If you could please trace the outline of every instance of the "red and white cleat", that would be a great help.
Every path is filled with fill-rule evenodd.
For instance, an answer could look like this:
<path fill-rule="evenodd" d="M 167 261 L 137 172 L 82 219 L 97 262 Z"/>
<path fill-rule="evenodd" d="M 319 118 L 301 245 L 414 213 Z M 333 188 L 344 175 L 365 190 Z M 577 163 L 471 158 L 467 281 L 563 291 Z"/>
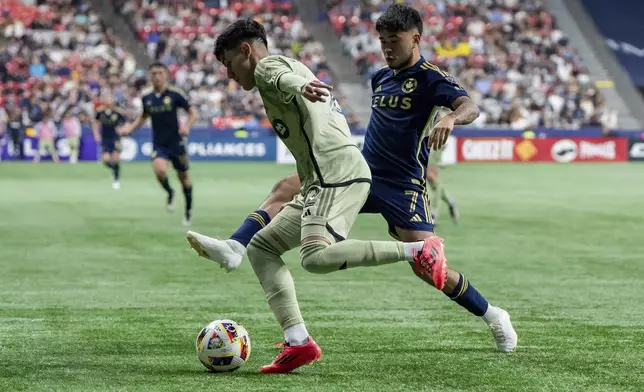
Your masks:
<path fill-rule="evenodd" d="M 274 359 L 272 363 L 261 368 L 259 372 L 262 373 L 288 373 L 302 366 L 321 360 L 322 356 L 322 351 L 318 344 L 309 336 L 307 344 L 296 346 L 290 346 L 287 344 L 282 345 L 283 351 Z"/>
<path fill-rule="evenodd" d="M 425 239 L 422 249 L 414 258 L 418 271 L 427 276 L 431 276 L 435 287 L 439 290 L 443 289 L 446 283 L 448 266 L 443 247 L 443 239 L 437 236 L 433 236 Z"/>

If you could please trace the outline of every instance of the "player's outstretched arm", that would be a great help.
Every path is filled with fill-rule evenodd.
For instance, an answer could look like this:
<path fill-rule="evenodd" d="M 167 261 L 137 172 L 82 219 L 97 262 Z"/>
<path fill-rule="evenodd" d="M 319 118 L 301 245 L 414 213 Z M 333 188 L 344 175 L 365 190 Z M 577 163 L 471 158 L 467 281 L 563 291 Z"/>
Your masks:
<path fill-rule="evenodd" d="M 438 150 L 444 146 L 455 125 L 466 125 L 471 123 L 478 117 L 480 112 L 478 106 L 467 96 L 459 96 L 452 104 L 453 111 L 443 117 L 437 122 L 429 136 L 428 145 L 430 149 Z"/>
<path fill-rule="evenodd" d="M 477 105 L 473 102 L 471 98 L 467 96 L 461 96 L 456 99 L 452 105 L 453 111 L 448 115 L 454 117 L 454 125 L 467 125 L 471 123 L 479 117 L 480 111 Z"/>
<path fill-rule="evenodd" d="M 298 74 L 285 62 L 278 58 L 268 57 L 259 62 L 254 75 L 266 83 L 274 86 L 280 91 L 288 96 L 299 95 L 312 102 L 326 102 L 326 97 L 328 97 L 333 87 L 322 82 L 316 79 L 310 80 Z"/>

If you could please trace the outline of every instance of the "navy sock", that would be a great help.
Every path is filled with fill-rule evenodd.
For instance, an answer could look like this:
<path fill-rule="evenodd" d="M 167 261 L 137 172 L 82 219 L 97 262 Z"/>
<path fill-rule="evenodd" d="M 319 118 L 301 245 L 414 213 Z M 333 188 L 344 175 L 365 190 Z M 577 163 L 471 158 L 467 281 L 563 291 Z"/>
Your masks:
<path fill-rule="evenodd" d="M 258 210 L 248 216 L 236 231 L 231 235 L 230 239 L 234 240 L 247 247 L 253 236 L 270 222 L 270 217 L 264 210 Z"/>
<path fill-rule="evenodd" d="M 118 162 L 114 162 L 113 165 L 113 170 L 114 180 L 117 181 L 119 180 L 120 174 L 120 163 Z"/>
<path fill-rule="evenodd" d="M 172 188 L 170 187 L 169 182 L 167 177 L 162 178 L 164 179 L 158 179 L 159 182 L 164 189 L 168 194 L 168 195 L 172 195 L 174 192 Z"/>
<path fill-rule="evenodd" d="M 185 211 L 186 217 L 190 218 L 190 214 L 192 207 L 192 186 L 188 187 L 190 188 L 183 188 L 183 191 L 185 199 Z"/>
<path fill-rule="evenodd" d="M 488 308 L 488 302 L 469 282 L 463 275 L 459 273 L 459 281 L 451 294 L 445 294 L 450 298 L 473 314 L 480 317 L 484 315 Z"/>
<path fill-rule="evenodd" d="M 103 162 L 106 167 L 112 170 L 113 170 L 114 167 L 112 161 L 105 161 Z"/>

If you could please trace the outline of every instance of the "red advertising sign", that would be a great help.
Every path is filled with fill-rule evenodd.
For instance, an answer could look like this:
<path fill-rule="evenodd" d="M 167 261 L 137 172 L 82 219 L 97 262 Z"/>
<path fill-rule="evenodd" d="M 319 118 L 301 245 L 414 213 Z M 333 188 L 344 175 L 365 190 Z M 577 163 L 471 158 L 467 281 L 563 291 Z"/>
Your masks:
<path fill-rule="evenodd" d="M 468 137 L 458 137 L 457 158 L 458 162 L 556 162 L 560 163 L 579 162 L 601 162 L 624 161 L 628 160 L 628 140 L 624 138 L 567 138 L 563 139 L 551 138 L 540 139 Z"/>

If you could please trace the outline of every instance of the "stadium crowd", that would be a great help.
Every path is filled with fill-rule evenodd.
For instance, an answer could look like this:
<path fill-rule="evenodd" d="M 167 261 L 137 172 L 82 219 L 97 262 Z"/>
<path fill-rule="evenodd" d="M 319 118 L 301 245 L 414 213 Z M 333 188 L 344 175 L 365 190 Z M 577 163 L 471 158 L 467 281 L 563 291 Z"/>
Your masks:
<path fill-rule="evenodd" d="M 573 128 L 585 125 L 616 127 L 616 113 L 608 109 L 602 95 L 592 83 L 580 60 L 550 14 L 535 0 L 459 0 L 411 1 L 426 19 L 421 51 L 428 59 L 452 73 L 483 109 L 477 125 L 503 124 L 518 129 L 540 126 Z M 145 84 L 145 71 L 137 68 L 135 56 L 125 50 L 119 39 L 86 2 L 79 0 L 7 0 L 0 16 L 0 26 L 4 43 L 0 50 L 0 119 L 4 122 L 20 117 L 25 126 L 38 123 L 47 114 L 59 124 L 69 111 L 87 122 L 102 94 L 109 94 L 134 117 L 140 110 L 140 93 Z M 322 45 L 311 37 L 289 0 L 215 0 L 194 2 L 186 0 L 112 0 L 113 5 L 145 44 L 150 58 L 167 64 L 175 84 L 187 92 L 205 120 L 215 127 L 269 126 L 258 93 L 246 93 L 226 78 L 226 71 L 213 58 L 212 50 L 215 36 L 229 23 L 241 17 L 253 16 L 267 27 L 271 52 L 297 57 L 311 68 L 322 81 L 333 83 Z M 390 2 L 375 0 L 338 1 L 329 11 L 329 20 L 340 35 L 347 53 L 355 58 L 358 72 L 367 79 L 372 72 L 383 65 L 377 36 L 373 30 L 374 21 Z M 356 123 L 353 114 L 348 112 L 350 123 Z"/>
<path fill-rule="evenodd" d="M 476 124 L 480 126 L 495 124 L 502 124 L 518 129 L 541 126 L 545 127 L 576 128 L 583 125 L 616 127 L 617 113 L 607 107 L 603 95 L 593 84 L 579 57 L 553 18 L 538 0 L 414 0 L 408 2 L 421 12 L 424 19 L 424 32 L 421 43 L 421 52 L 427 59 L 451 73 L 479 105 L 482 113 Z M 379 0 L 335 1 L 329 12 L 330 22 L 340 35 L 345 51 L 355 59 L 358 72 L 367 80 L 374 71 L 384 66 L 378 36 L 374 29 L 375 21 L 391 2 Z"/>

